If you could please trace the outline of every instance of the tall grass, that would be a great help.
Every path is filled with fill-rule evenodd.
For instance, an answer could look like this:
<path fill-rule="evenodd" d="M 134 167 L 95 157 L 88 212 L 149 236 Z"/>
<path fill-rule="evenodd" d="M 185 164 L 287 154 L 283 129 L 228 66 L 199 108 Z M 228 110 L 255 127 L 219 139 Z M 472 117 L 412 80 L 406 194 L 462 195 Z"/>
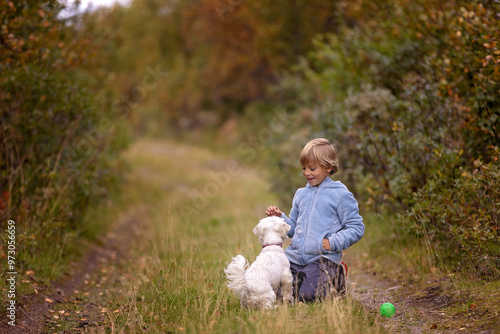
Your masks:
<path fill-rule="evenodd" d="M 210 194 L 208 205 L 199 205 L 187 221 L 182 212 L 206 194 L 204 187 L 213 182 L 215 174 L 225 170 L 233 159 L 229 156 L 215 156 L 210 151 L 192 146 L 146 141 L 133 145 L 127 156 L 132 166 L 134 177 L 130 180 L 141 183 L 141 189 L 149 189 L 155 195 L 150 197 L 148 213 L 143 217 L 144 231 L 141 242 L 133 249 L 128 273 L 123 276 L 121 287 L 113 292 L 115 300 L 119 302 L 119 312 L 109 314 L 112 331 L 120 333 L 151 332 L 261 333 L 280 332 L 300 333 L 304 332 L 323 333 L 337 331 L 344 333 L 360 333 L 383 332 L 371 314 L 366 311 L 362 305 L 350 297 L 320 303 L 283 306 L 267 311 L 242 309 L 238 300 L 226 286 L 227 282 L 223 271 L 233 256 L 240 253 L 252 262 L 262 249 L 256 238 L 250 231 L 264 215 L 265 207 L 276 202 L 276 198 L 270 193 L 264 172 L 238 164 L 238 172 Z M 145 195 L 138 192 L 137 196 Z"/>
<path fill-rule="evenodd" d="M 362 213 L 366 226 L 365 234 L 361 242 L 355 245 L 356 251 L 352 252 L 349 250 L 345 255 L 348 262 L 351 261 L 362 264 L 365 270 L 372 271 L 379 277 L 393 281 L 414 280 L 425 275 L 441 274 L 444 269 L 440 265 L 434 249 L 431 247 L 427 235 L 425 239 L 418 239 L 411 235 L 405 232 L 398 226 L 401 222 L 399 217 L 389 213 L 385 214 L 379 213 L 368 212 Z"/>

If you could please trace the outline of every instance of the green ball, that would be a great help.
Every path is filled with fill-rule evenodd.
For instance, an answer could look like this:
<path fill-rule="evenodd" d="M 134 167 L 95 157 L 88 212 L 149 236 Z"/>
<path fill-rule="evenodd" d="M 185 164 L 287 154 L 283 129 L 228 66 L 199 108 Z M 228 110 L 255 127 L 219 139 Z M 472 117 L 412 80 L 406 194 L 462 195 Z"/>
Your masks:
<path fill-rule="evenodd" d="M 395 313 L 395 308 L 393 304 L 389 303 L 385 303 L 381 305 L 380 310 L 381 315 L 385 317 L 392 317 Z"/>

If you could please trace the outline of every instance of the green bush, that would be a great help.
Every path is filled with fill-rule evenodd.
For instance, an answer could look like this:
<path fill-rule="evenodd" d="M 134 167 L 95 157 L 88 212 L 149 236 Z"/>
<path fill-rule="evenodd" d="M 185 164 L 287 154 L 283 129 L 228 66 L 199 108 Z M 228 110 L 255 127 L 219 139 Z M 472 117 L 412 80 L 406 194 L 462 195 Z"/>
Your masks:
<path fill-rule="evenodd" d="M 438 237 L 430 239 L 434 246 L 450 249 L 460 242 L 458 259 L 479 258 L 479 253 L 495 259 L 489 263 L 498 266 L 499 254 L 491 251 L 491 239 L 499 232 L 492 228 L 477 228 L 477 218 L 483 226 L 495 226 L 495 217 L 489 210 L 472 215 L 458 228 L 454 222 L 466 219 L 463 206 L 468 198 L 451 201 L 444 211 L 441 223 L 430 226 L 432 219 L 423 214 L 429 196 L 447 196 L 457 185 L 472 192 L 486 182 L 489 187 L 498 188 L 498 179 L 494 167 L 497 162 L 496 150 L 500 143 L 499 128 L 500 53 L 496 40 L 500 30 L 499 5 L 490 1 L 452 1 L 439 4 L 433 1 L 418 0 L 410 2 L 391 1 L 382 3 L 360 1 L 356 6 L 346 7 L 348 18 L 335 35 L 317 37 L 315 50 L 297 66 L 295 71 L 283 77 L 275 92 L 277 100 L 286 100 L 284 107 L 290 112 L 289 123 L 285 131 L 277 132 L 274 150 L 276 156 L 283 156 L 275 173 L 276 190 L 288 190 L 290 182 L 280 175 L 283 170 L 293 171 L 297 162 L 295 158 L 306 141 L 314 137 L 326 137 L 336 141 L 340 154 L 341 172 L 339 176 L 356 194 L 366 209 L 399 212 L 413 212 L 414 219 L 423 219 L 421 225 Z M 480 178 L 487 172 L 472 174 L 478 161 L 489 168 L 488 177 Z M 466 210 L 481 209 L 496 198 L 492 196 Z M 462 171 L 469 171 L 471 179 L 461 179 Z"/>
<path fill-rule="evenodd" d="M 85 210 L 105 197 L 117 179 L 114 169 L 117 163 L 116 156 L 126 139 L 113 136 L 123 125 L 115 111 L 105 108 L 105 100 L 101 100 L 90 88 L 92 83 L 85 79 L 84 66 L 92 60 L 88 41 L 78 38 L 76 30 L 57 17 L 61 7 L 57 2 L 49 1 L 32 2 L 1 2 L 0 7 L 1 19 L 0 42 L 2 49 L 0 56 L 0 109 L 0 187 L 2 191 L 0 199 L 0 222 L 3 228 L 10 219 L 16 222 L 18 253 L 18 270 L 22 271 L 30 259 L 38 257 L 50 248 L 61 247 L 67 237 L 84 229 L 80 224 Z M 6 249 L 2 247 L 2 254 Z"/>
<path fill-rule="evenodd" d="M 497 162 L 498 152 L 493 162 L 486 164 L 476 161 L 476 166 L 471 172 L 461 168 L 460 173 L 455 179 L 439 177 L 439 174 L 429 180 L 426 185 L 415 194 L 414 199 L 415 203 L 408 215 L 403 216 L 403 220 L 410 230 L 439 248 L 442 248 L 440 253 L 446 255 L 448 259 L 468 260 L 461 266 L 468 270 L 475 266 L 483 276 L 499 276 L 500 260 L 498 256 L 500 252 L 500 189 L 499 185 L 500 175 L 500 169 Z M 456 154 L 450 159 L 459 159 L 461 154 Z"/>

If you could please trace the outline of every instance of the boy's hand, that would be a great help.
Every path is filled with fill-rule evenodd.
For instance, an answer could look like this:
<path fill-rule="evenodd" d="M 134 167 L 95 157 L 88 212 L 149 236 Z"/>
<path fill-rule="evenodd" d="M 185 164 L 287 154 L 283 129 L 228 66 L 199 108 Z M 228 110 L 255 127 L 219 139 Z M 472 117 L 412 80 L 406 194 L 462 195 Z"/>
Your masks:
<path fill-rule="evenodd" d="M 331 246 L 329 240 L 327 239 L 323 239 L 322 244 L 324 249 L 327 250 L 331 250 Z"/>
<path fill-rule="evenodd" d="M 280 209 L 276 206 L 269 206 L 266 211 L 266 214 L 269 216 L 276 216 L 280 217 L 282 213 L 281 213 Z"/>

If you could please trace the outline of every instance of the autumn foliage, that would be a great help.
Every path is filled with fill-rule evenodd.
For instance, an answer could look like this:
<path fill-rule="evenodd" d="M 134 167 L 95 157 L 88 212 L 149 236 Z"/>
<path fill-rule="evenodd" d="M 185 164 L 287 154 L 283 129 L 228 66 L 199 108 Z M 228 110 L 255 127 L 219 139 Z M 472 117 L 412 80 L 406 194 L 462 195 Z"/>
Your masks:
<path fill-rule="evenodd" d="M 114 166 L 113 150 L 121 146 L 111 140 L 113 133 L 111 126 L 103 126 L 103 120 L 113 120 L 112 116 L 103 109 L 97 97 L 93 94 L 91 81 L 85 79 L 84 67 L 91 62 L 93 52 L 89 40 L 79 37 L 77 31 L 57 17 L 61 7 L 56 1 L 5 1 L 0 4 L 0 169 L 0 221 L 3 227 L 9 219 L 16 221 L 17 241 L 21 258 L 19 263 L 51 245 L 58 248 L 69 231 L 76 231 L 75 238 L 82 228 L 79 224 L 87 208 L 107 194 L 117 176 L 109 172 Z"/>
<path fill-rule="evenodd" d="M 333 137 L 343 155 L 344 176 L 365 200 L 366 210 L 395 210 L 401 213 L 401 227 L 411 234 L 420 236 L 448 261 L 452 259 L 464 266 L 480 263 L 483 273 L 498 273 L 500 262 L 499 200 L 498 147 L 500 143 L 499 129 L 500 53 L 497 42 L 500 30 L 498 3 L 486 1 L 456 1 L 438 2 L 422 1 L 356 2 L 346 6 L 354 20 L 346 20 L 340 32 L 317 40 L 317 49 L 304 60 L 299 70 L 281 82 L 281 96 L 295 96 L 291 108 L 296 110 L 291 127 L 302 132 L 290 145 L 289 128 L 277 150 L 278 154 L 292 154 L 299 142 L 315 136 Z M 284 163 L 280 168 L 280 176 L 288 163 Z"/>
<path fill-rule="evenodd" d="M 0 216 L 20 219 L 39 236 L 54 234 L 66 225 L 76 226 L 81 212 L 109 189 L 115 174 L 110 171 L 124 140 L 117 129 L 127 121 L 139 134 L 176 135 L 192 128 L 238 124 L 240 132 L 253 133 L 253 141 L 263 129 L 272 130 L 258 146 L 271 150 L 274 187 L 288 205 L 295 188 L 302 185 L 297 155 L 308 138 L 327 137 L 335 141 L 341 156 L 341 178 L 359 197 L 363 210 L 397 212 L 400 216 L 400 230 L 423 239 L 457 267 L 481 261 L 481 272 L 498 274 L 500 264 L 499 189 L 500 55 L 500 9 L 497 1 L 371 0 L 304 1 L 186 0 L 174 1 L 144 0 L 131 2 L 130 6 L 103 9 L 65 21 L 57 17 L 61 7 L 54 1 L 0 3 L 0 91 L 1 183 Z M 280 128 L 268 127 L 279 114 Z M 35 240 L 28 233 L 21 240 Z"/>

